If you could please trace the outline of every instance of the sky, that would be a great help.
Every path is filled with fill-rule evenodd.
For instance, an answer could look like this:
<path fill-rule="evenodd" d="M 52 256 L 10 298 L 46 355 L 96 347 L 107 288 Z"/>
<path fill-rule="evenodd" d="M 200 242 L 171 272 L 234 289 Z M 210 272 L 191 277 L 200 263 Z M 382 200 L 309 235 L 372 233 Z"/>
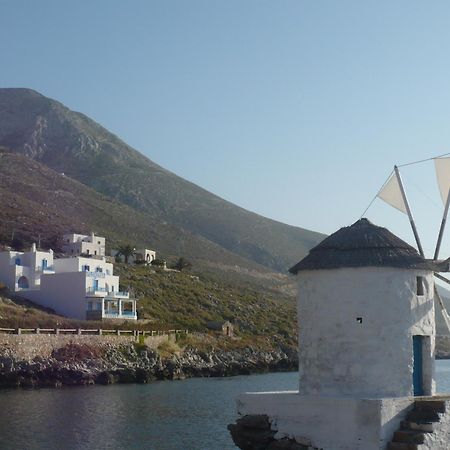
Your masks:
<path fill-rule="evenodd" d="M 450 152 L 450 1 L 291 0 L 195 0 L 125 1 L 0 0 L 0 87 L 30 87 L 65 104 L 68 108 L 83 112 L 163 167 L 246 209 L 286 223 L 327 233 L 358 220 L 396 164 L 403 164 Z M 427 256 L 432 256 L 443 208 L 436 185 L 432 161 L 400 168 Z M 414 243 L 406 216 L 377 199 L 366 214 L 371 221 L 388 228 L 410 243 Z M 450 256 L 450 228 L 443 244 L 442 256 Z"/>

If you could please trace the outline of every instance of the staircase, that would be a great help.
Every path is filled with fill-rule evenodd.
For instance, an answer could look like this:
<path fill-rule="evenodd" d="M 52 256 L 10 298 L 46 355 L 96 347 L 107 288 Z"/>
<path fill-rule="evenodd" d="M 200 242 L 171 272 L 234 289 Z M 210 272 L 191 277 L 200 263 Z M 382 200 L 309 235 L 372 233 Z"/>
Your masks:
<path fill-rule="evenodd" d="M 387 450 L 420 450 L 419 444 L 424 443 L 425 434 L 433 433 L 435 425 L 440 419 L 440 413 L 445 413 L 445 402 L 440 400 L 415 400 L 413 408 L 407 415 L 404 421 L 401 422 L 400 430 L 396 431 L 392 440 L 387 446 Z"/>

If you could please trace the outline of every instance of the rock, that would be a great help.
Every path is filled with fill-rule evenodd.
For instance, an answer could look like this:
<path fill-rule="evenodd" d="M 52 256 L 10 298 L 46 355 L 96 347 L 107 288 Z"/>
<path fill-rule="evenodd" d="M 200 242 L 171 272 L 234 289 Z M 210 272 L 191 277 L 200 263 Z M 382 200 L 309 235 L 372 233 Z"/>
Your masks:
<path fill-rule="evenodd" d="M 159 354 L 149 349 L 136 352 L 134 343 L 116 345 L 108 342 L 103 347 L 93 347 L 85 344 L 81 345 L 70 344 L 44 356 L 37 349 L 29 360 L 19 359 L 12 349 L 6 348 L 0 349 L 0 386 L 23 386 L 32 387 L 47 386 L 104 384 L 121 383 L 146 383 L 156 379 L 183 379 L 189 377 L 219 377 L 276 370 L 295 369 L 298 360 L 289 358 L 284 351 L 263 352 L 252 348 L 230 351 L 201 351 L 190 347 L 180 354 L 162 361 Z"/>
<path fill-rule="evenodd" d="M 236 446 L 243 450 L 315 450 L 308 445 L 299 444 L 295 439 L 284 438 L 277 440 L 275 437 L 277 431 L 271 429 L 271 424 L 267 415 L 247 415 L 235 421 L 237 423 L 228 425 L 228 429 Z"/>

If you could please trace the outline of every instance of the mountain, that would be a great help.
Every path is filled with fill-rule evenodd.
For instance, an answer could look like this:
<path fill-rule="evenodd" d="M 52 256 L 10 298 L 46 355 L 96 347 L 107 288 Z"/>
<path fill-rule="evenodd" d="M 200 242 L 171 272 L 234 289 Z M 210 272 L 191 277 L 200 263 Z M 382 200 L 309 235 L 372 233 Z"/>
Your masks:
<path fill-rule="evenodd" d="M 184 231 L 176 239 L 180 247 L 185 245 L 185 240 L 195 236 L 242 258 L 277 271 L 284 272 L 307 253 L 309 249 L 322 240 L 324 235 L 268 219 L 239 207 L 181 178 L 156 164 L 86 116 L 70 110 L 60 103 L 29 89 L 0 89 L 0 144 L 14 152 L 33 160 L 100 193 L 116 205 L 121 204 L 152 220 L 156 227 L 166 225 Z M 150 225 L 144 233 L 149 233 Z"/>
<path fill-rule="evenodd" d="M 153 245 L 166 257 L 179 254 L 187 255 L 198 263 L 210 261 L 221 261 L 222 269 L 236 264 L 263 273 L 265 268 L 226 250 L 210 241 L 169 224 L 163 224 L 149 215 L 107 197 L 69 177 L 65 176 L 30 158 L 10 152 L 6 149 L 0 147 L 0 197 L 2 204 L 2 213 L 0 217 L 0 242 L 10 242 L 13 235 L 27 245 L 40 240 L 42 247 L 58 249 L 59 245 L 58 238 L 68 231 L 77 231 L 88 234 L 92 229 L 108 237 L 107 243 L 111 248 L 125 242 L 131 242 L 138 246 Z"/>

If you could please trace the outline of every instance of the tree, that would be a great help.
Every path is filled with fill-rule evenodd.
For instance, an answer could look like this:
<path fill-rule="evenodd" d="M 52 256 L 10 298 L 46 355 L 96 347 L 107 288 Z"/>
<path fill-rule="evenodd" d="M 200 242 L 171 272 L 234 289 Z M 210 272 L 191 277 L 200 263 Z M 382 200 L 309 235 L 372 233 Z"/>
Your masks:
<path fill-rule="evenodd" d="M 166 263 L 166 261 L 162 259 L 157 258 L 151 261 L 151 263 L 152 266 L 160 267 L 164 267 Z"/>
<path fill-rule="evenodd" d="M 127 244 L 119 247 L 117 255 L 120 255 L 124 257 L 124 261 L 127 265 L 128 263 L 129 258 L 135 254 L 135 248 L 130 245 L 131 244 Z"/>
<path fill-rule="evenodd" d="M 189 269 L 192 267 L 192 263 L 184 258 L 185 257 L 180 257 L 173 267 L 177 270 L 182 271 L 185 269 Z"/>

